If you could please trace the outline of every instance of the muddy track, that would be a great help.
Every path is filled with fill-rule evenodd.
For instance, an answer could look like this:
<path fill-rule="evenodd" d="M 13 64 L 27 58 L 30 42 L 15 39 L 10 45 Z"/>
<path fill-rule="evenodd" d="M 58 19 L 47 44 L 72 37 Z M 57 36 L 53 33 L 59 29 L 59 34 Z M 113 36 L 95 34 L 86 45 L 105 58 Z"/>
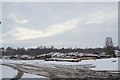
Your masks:
<path fill-rule="evenodd" d="M 22 70 L 23 70 L 23 72 L 37 75 L 48 77 L 55 77 L 57 76 L 52 73 L 51 72 L 49 68 L 37 66 L 32 65 L 28 64 L 21 64 L 23 65 L 19 64 L 14 64 L 14 65 Z M 32 68 L 27 68 L 27 67 L 31 67 Z M 38 69 L 33 69 L 36 68 Z"/>
<path fill-rule="evenodd" d="M 57 65 L 53 67 L 49 66 L 45 66 L 44 64 L 44 66 L 40 65 L 39 66 L 30 64 L 20 64 L 14 63 L 16 64 L 12 63 L 14 64 L 2 64 L 10 67 L 11 67 L 19 71 L 18 72 L 18 73 L 15 78 L 17 78 L 14 80 L 18 79 L 20 79 L 22 77 L 23 73 L 28 73 L 38 75 L 47 77 L 52 78 L 83 78 L 81 79 L 90 78 L 108 78 L 109 76 L 109 74 L 105 72 L 98 72 L 90 70 L 87 66 L 80 66 L 76 68 L 77 67 L 71 66 L 73 67 L 69 66 L 57 66 Z M 13 80 L 15 79 L 11 79 Z"/>
<path fill-rule="evenodd" d="M 94 77 L 99 77 L 103 76 L 101 77 L 105 77 L 105 74 L 97 73 L 99 74 L 97 75 L 95 75 L 95 72 L 94 71 L 90 71 L 89 68 L 84 69 L 84 70 L 80 68 L 76 69 L 70 67 L 68 68 L 69 67 L 64 67 L 56 66 L 55 68 L 42 66 L 37 66 L 29 64 L 13 64 L 17 66 L 16 67 L 20 68 L 22 70 L 27 73 L 31 73 L 31 72 L 35 74 L 38 73 L 36 74 L 41 75 L 52 78 L 79 78 Z M 42 72 L 38 70 L 40 69 L 41 69 L 45 72 L 49 74 L 47 74 L 39 73 Z M 38 68 L 39 69 L 36 71 L 32 69 L 26 67 Z M 100 75 L 102 76 L 98 76 L 99 75 Z"/>

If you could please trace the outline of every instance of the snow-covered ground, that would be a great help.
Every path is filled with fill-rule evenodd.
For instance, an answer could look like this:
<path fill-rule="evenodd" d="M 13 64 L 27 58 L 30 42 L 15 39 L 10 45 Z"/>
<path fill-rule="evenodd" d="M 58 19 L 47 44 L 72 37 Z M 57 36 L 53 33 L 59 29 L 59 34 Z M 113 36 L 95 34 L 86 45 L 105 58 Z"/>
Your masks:
<path fill-rule="evenodd" d="M 1 65 L 0 66 L 2 66 L 2 78 L 13 78 L 17 75 L 18 71 L 6 66 Z"/>
<path fill-rule="evenodd" d="M 24 75 L 20 78 L 45 78 L 47 77 L 35 75 L 26 73 L 24 73 Z"/>
<path fill-rule="evenodd" d="M 104 71 L 118 71 L 119 70 L 118 66 L 118 62 L 119 63 L 117 58 L 113 58 L 109 59 L 104 59 L 98 60 L 93 63 L 94 66 L 97 66 L 94 68 L 91 69 L 93 70 L 102 71 L 106 70 Z"/>
<path fill-rule="evenodd" d="M 91 70 L 102 71 L 120 71 L 120 69 L 118 67 L 119 60 L 120 58 L 106 58 L 108 59 L 104 59 L 88 60 L 83 60 L 79 62 L 66 62 L 52 61 L 36 60 L 11 60 L 7 59 L 9 60 L 6 59 L 0 60 L 0 64 L 2 63 L 7 64 L 13 63 L 20 64 L 31 64 L 37 66 L 49 67 L 54 68 L 57 66 L 59 67 L 60 66 L 64 66 L 68 67 L 71 66 L 75 67 L 75 68 L 80 66 L 81 65 L 90 65 L 95 67 L 91 68 Z M 11 68 L 11 67 L 0 65 L 0 71 L 1 71 L 0 78 L 12 78 L 16 76 L 18 72 L 18 71 Z M 23 73 L 25 74 L 21 77 L 24 78 L 45 78 L 47 77 L 41 76 L 40 76 L 33 74 Z M 22 66 L 29 69 L 35 69 L 37 70 L 38 68 L 33 67 L 29 66 L 24 66 L 24 65 Z M 40 70 L 42 71 L 42 69 L 39 69 Z"/>
<path fill-rule="evenodd" d="M 54 67 L 55 65 L 59 66 L 64 65 L 72 65 L 77 66 L 82 65 L 86 65 L 90 64 L 91 65 L 96 67 L 94 68 L 90 68 L 93 70 L 105 71 L 104 70 L 108 71 L 106 70 L 111 71 L 118 71 L 119 70 L 118 67 L 118 59 L 120 58 L 109 58 L 107 59 L 103 59 L 89 60 L 83 60 L 79 62 L 60 62 L 56 61 L 58 62 L 54 61 L 50 61 L 38 60 L 3 60 L 3 63 L 13 63 L 26 64 L 30 64 L 38 66 L 40 65 L 41 66 L 46 66 L 51 67 L 49 66 Z"/>

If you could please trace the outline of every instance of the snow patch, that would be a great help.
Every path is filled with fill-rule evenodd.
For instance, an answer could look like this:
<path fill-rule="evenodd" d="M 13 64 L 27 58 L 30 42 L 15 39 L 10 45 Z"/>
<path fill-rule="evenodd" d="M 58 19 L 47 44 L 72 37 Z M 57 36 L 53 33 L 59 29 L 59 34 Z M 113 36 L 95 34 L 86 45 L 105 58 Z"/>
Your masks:
<path fill-rule="evenodd" d="M 2 68 L 2 78 L 13 78 L 17 75 L 18 71 L 6 66 L 0 65 Z"/>
<path fill-rule="evenodd" d="M 24 78 L 47 78 L 47 77 L 35 75 L 26 73 L 23 73 L 25 74 L 21 77 Z"/>

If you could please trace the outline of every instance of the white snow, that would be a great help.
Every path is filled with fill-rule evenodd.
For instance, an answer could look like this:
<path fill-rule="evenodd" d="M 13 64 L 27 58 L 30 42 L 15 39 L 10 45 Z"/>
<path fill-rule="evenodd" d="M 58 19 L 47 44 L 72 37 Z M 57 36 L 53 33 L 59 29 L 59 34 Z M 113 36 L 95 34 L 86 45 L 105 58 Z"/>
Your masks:
<path fill-rule="evenodd" d="M 65 65 L 68 66 L 66 65 L 71 65 L 76 66 L 74 65 L 78 66 L 83 65 L 88 65 L 95 66 L 95 68 L 90 68 L 93 70 L 98 70 L 102 71 L 106 70 L 111 71 L 118 71 L 119 70 L 118 65 L 118 59 L 120 58 L 106 58 L 108 59 L 103 59 L 89 60 L 83 60 L 79 62 L 65 62 L 51 61 L 37 60 L 3 60 L 3 63 L 13 63 L 26 64 L 30 64 L 38 66 L 53 67 L 58 66 Z"/>
<path fill-rule="evenodd" d="M 24 73 L 24 75 L 20 78 L 47 78 L 47 77 L 35 75 L 33 74 Z"/>
<path fill-rule="evenodd" d="M 103 71 L 118 71 L 119 70 L 118 67 L 118 59 L 116 58 L 113 58 L 109 59 L 105 59 L 97 60 L 92 64 L 97 67 L 93 68 L 92 69 L 92 70 Z"/>
<path fill-rule="evenodd" d="M 2 78 L 13 78 L 17 75 L 18 71 L 6 66 L 0 65 L 2 68 Z"/>

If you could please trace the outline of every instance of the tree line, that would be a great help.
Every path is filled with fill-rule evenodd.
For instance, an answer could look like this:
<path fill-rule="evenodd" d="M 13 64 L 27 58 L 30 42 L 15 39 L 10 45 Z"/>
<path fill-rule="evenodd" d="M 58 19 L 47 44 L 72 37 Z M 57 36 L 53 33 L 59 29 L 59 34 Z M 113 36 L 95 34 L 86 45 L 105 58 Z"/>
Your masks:
<path fill-rule="evenodd" d="M 68 53 L 72 52 L 87 53 L 99 53 L 106 52 L 106 48 L 84 48 L 86 49 L 78 48 L 64 48 L 58 49 L 53 46 L 49 47 L 51 48 L 46 48 L 44 45 L 44 47 L 30 48 L 27 49 L 23 48 L 18 48 L 16 49 L 11 47 L 3 48 L 5 47 L 1 48 L 0 47 L 0 51 L 1 51 L 3 56 L 8 55 L 30 55 L 35 56 L 43 54 L 46 54 L 52 52 Z M 114 47 L 114 49 L 120 49 L 118 47 Z"/>
<path fill-rule="evenodd" d="M 46 54 L 52 52 L 68 53 L 74 52 L 83 53 L 101 53 L 105 52 L 106 54 L 112 56 L 110 57 L 115 57 L 115 53 L 114 50 L 119 50 L 120 49 L 119 46 L 114 47 L 114 45 L 111 37 L 106 37 L 105 42 L 105 46 L 102 48 L 84 48 L 86 49 L 78 48 L 64 48 L 64 47 L 60 49 L 56 48 L 53 46 L 49 47 L 43 46 L 39 46 L 36 48 L 30 48 L 24 49 L 26 48 L 18 48 L 16 49 L 11 47 L 3 48 L 5 47 L 0 48 L 1 53 L 3 56 L 8 55 L 30 55 L 35 56 L 43 54 Z"/>

